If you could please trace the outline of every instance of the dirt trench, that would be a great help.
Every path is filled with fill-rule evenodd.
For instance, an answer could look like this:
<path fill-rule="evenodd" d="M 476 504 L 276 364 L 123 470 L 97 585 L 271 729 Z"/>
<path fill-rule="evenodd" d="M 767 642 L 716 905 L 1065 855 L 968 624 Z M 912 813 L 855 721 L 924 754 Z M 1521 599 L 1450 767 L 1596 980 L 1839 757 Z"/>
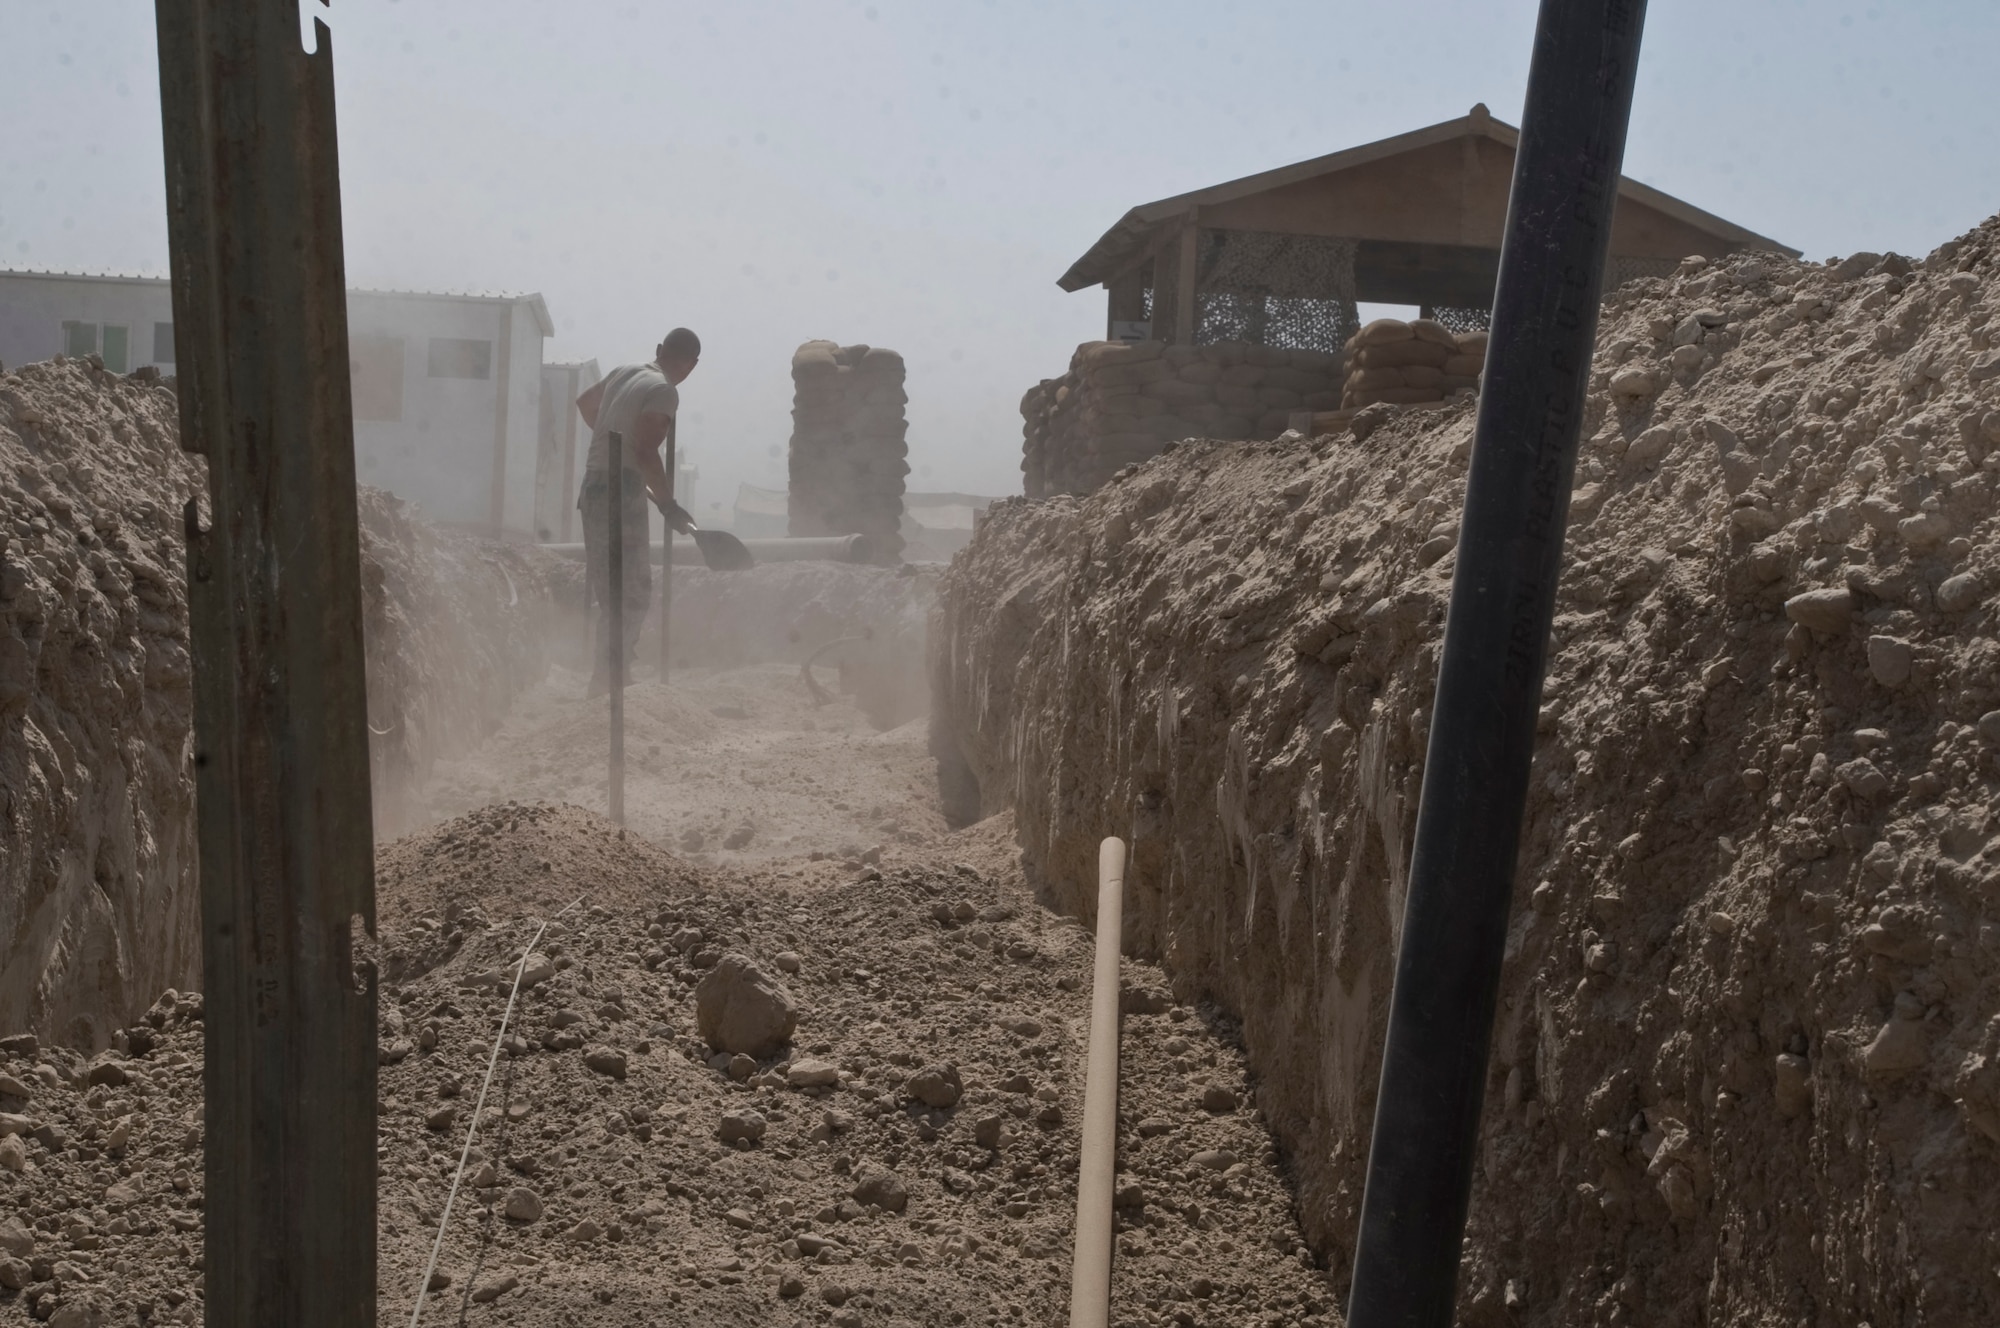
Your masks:
<path fill-rule="evenodd" d="M 943 824 L 921 724 L 878 730 L 851 695 L 817 705 L 793 665 L 763 662 L 639 683 L 629 708 L 634 753 L 631 830 L 527 790 L 599 805 L 604 702 L 583 699 L 583 676 L 558 665 L 475 754 L 438 764 L 436 824 L 380 848 L 377 867 L 381 925 L 380 1307 L 383 1321 L 407 1321 L 507 997 L 500 982 L 545 919 L 581 900 L 552 926 L 537 954 L 444 1248 L 427 1322 L 972 1325 L 1057 1323 L 1066 1310 L 1093 941 L 1085 928 L 1038 905 L 1022 877 L 1010 817 L 953 832 Z M 0 1101 L 22 1165 L 0 1144 L 0 1315 L 76 1312 L 95 1324 L 196 1323 L 201 1312 L 200 999 L 170 992 L 98 1055 L 32 1040 L 0 1040 L 0 1070 L 28 1094 Z M 1214 1007 L 1174 999 L 1156 966 L 1127 963 L 1113 1323 L 1124 1325 L 1326 1324 L 1339 1321 L 1325 1278 L 1306 1247 L 1233 1019 Z M 740 954 L 796 1004 L 792 1035 L 756 1053 L 720 1054 L 698 1023 L 696 990 Z M 682 853 L 679 840 L 711 819 L 754 835 Z"/>
<path fill-rule="evenodd" d="M 1460 1303 L 1470 1324 L 1969 1324 L 2000 1297 L 2000 820 L 2000 656 L 1995 501 L 2000 465 L 2000 357 L 1993 346 L 1999 220 L 1918 261 L 1870 254 L 1823 266 L 1749 254 L 1630 284 L 1608 298 L 1599 335 L 1490 1070 Z M 998 503 L 945 578 L 932 634 L 935 746 L 957 818 L 1013 811 L 1029 877 L 1059 911 L 1089 916 L 1088 867 L 1104 834 L 1133 840 L 1127 937 L 1190 1000 L 1210 1000 L 1241 1019 L 1252 1079 L 1297 1178 L 1303 1223 L 1345 1294 L 1473 415 L 1463 403 L 1434 413 L 1370 407 L 1342 436 L 1245 445 L 1186 442 L 1086 497 Z"/>

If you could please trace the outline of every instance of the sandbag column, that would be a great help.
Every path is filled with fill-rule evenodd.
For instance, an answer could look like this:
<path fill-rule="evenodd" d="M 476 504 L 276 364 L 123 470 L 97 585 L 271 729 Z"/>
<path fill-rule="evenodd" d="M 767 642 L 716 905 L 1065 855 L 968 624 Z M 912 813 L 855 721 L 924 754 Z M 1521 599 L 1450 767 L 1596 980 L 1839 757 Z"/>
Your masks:
<path fill-rule="evenodd" d="M 902 356 L 891 350 L 819 340 L 803 344 L 792 358 L 795 398 L 789 462 L 789 534 L 793 536 L 867 535 L 880 561 L 899 562 L 907 458 L 905 368 Z"/>

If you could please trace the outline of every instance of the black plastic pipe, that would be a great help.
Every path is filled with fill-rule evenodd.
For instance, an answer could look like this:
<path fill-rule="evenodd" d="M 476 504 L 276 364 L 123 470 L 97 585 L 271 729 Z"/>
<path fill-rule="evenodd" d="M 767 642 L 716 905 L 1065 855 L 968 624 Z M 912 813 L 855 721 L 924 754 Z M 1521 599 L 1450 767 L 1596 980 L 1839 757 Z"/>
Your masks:
<path fill-rule="evenodd" d="M 1452 1321 L 1495 1008 L 1567 514 L 1644 17 L 1644 0 L 1542 0 L 1506 225 L 1414 846 L 1348 1311 L 1349 1328 L 1448 1328 Z"/>

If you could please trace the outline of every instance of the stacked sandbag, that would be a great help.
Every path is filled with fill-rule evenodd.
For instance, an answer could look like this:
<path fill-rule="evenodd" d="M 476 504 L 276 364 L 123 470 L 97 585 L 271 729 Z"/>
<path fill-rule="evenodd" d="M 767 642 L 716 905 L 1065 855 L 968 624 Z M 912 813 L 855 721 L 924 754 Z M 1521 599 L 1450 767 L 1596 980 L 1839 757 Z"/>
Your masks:
<path fill-rule="evenodd" d="M 1384 318 L 1367 323 L 1346 345 L 1348 369 L 1340 401 L 1341 408 L 1354 408 L 1378 403 L 1413 404 L 1443 401 L 1459 390 L 1478 388 L 1489 335 L 1483 330 L 1458 335 L 1434 320 L 1423 318 L 1408 321 Z"/>
<path fill-rule="evenodd" d="M 794 536 L 861 534 L 869 536 L 883 562 L 897 562 L 903 542 L 900 532 L 907 463 L 905 368 L 902 356 L 891 350 L 817 340 L 802 344 L 791 361 L 795 388 L 789 481 L 789 533 Z"/>
<path fill-rule="evenodd" d="M 1032 496 L 1093 491 L 1124 465 L 1155 456 L 1166 443 L 1192 437 L 1235 441 L 1273 438 L 1286 429 L 1295 410 L 1331 410 L 1340 403 L 1340 355 L 1233 342 L 1186 346 L 1147 342 L 1090 342 L 1079 347 L 1064 378 L 1043 381 L 1023 397 L 1025 492 Z"/>

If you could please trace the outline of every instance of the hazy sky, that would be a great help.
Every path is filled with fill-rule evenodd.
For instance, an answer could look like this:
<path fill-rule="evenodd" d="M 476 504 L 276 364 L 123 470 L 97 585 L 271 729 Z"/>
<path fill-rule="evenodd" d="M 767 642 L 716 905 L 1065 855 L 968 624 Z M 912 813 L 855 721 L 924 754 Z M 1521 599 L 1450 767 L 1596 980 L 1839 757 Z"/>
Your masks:
<path fill-rule="evenodd" d="M 684 393 L 683 443 L 704 469 L 702 508 L 743 480 L 782 485 L 791 349 L 813 336 L 896 347 L 909 364 L 912 488 L 1018 492 L 1019 397 L 1036 379 L 1061 373 L 1076 342 L 1102 334 L 1102 291 L 1063 294 L 1054 281 L 1128 206 L 1462 115 L 1476 100 L 1518 124 L 1535 4 L 1292 0 L 1253 3 L 834 0 L 706 5 L 434 0 L 337 0 L 333 10 L 348 275 L 356 287 L 542 291 L 559 329 L 547 359 L 643 360 L 667 326 L 694 326 L 708 351 Z M 1627 174 L 1820 257 L 1868 247 L 1921 254 L 2000 208 L 2000 159 L 1991 62 L 2000 45 L 2000 6 L 1974 0 L 1847 5 L 1831 0 L 1653 0 L 1626 163 Z M 152 6 L 135 0 L 0 0 L 0 266 L 164 272 L 167 263 Z"/>

